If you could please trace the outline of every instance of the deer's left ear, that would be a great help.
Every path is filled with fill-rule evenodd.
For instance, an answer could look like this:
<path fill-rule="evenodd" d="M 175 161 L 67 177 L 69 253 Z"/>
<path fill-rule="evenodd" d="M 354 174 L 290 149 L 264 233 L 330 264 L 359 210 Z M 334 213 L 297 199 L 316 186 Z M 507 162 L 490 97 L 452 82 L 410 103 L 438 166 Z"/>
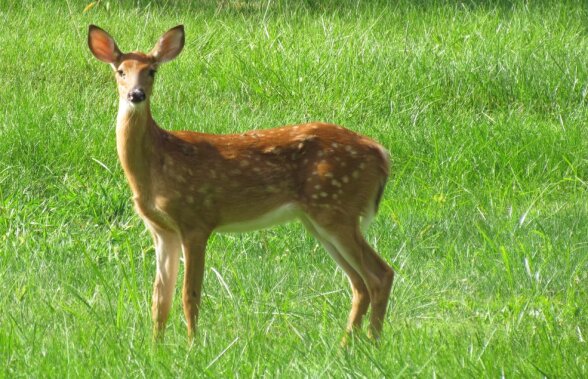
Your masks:
<path fill-rule="evenodd" d="M 184 25 L 178 25 L 165 33 L 159 40 L 150 53 L 150 55 L 154 57 L 157 63 L 165 63 L 175 58 L 182 51 L 185 40 Z"/>

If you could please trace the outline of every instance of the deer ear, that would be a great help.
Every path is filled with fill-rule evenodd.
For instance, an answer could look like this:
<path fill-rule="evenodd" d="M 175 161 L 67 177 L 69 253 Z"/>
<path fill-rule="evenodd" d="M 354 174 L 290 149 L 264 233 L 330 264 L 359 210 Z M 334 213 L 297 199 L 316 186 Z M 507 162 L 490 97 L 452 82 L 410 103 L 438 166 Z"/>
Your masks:
<path fill-rule="evenodd" d="M 100 61 L 111 64 L 118 62 L 122 54 L 118 48 L 113 38 L 104 30 L 94 25 L 90 25 L 88 35 L 88 45 L 93 55 Z"/>
<path fill-rule="evenodd" d="M 178 25 L 165 33 L 159 40 L 150 53 L 150 55 L 154 57 L 157 63 L 163 63 L 173 59 L 182 51 L 185 40 L 184 25 Z"/>

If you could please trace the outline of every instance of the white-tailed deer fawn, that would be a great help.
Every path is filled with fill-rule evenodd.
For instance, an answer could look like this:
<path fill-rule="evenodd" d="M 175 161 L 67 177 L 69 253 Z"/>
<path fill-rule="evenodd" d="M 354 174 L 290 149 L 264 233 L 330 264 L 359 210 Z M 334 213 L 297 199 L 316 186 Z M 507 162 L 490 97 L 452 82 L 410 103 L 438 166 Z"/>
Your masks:
<path fill-rule="evenodd" d="M 252 131 L 234 135 L 215 135 L 186 131 L 165 131 L 156 124 L 150 112 L 150 100 L 155 73 L 160 64 L 174 59 L 184 47 L 184 27 L 177 26 L 166 32 L 148 55 L 140 52 L 122 53 L 111 36 L 98 27 L 90 24 L 88 38 L 89 48 L 96 58 L 111 65 L 115 74 L 120 98 L 116 129 L 116 140 L 119 159 L 134 196 L 136 210 L 152 233 L 155 244 L 157 267 L 153 293 L 152 312 L 155 336 L 163 334 L 172 302 L 181 251 L 184 258 L 183 306 L 189 335 L 194 335 L 199 311 L 207 240 L 213 231 L 225 232 L 253 230 L 298 218 L 318 240 L 347 274 L 352 288 L 352 307 L 347 326 L 349 332 L 359 326 L 371 303 L 370 333 L 376 338 L 380 335 L 393 280 L 393 270 L 366 242 L 360 230 L 360 224 L 367 224 L 376 212 L 388 175 L 389 165 L 386 151 L 372 140 L 335 125 L 316 123 Z"/>

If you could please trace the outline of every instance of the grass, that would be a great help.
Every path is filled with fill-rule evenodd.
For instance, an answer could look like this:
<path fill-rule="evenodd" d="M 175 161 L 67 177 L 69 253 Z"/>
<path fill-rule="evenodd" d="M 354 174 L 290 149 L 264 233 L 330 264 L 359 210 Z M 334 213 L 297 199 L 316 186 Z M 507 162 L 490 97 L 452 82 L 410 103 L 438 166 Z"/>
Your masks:
<path fill-rule="evenodd" d="M 580 1 L 555 2 L 401 1 L 388 6 L 384 2 L 248 1 L 204 2 L 102 2 L 84 14 L 88 1 L 14 3 L 0 0 L 0 292 L 0 371 L 4 377 L 197 377 L 387 377 L 586 377 L 588 373 L 588 198 L 587 193 L 588 45 L 585 4 Z M 358 340 L 347 350 L 337 349 L 351 301 L 347 280 L 322 249 L 296 223 L 243 235 L 215 235 L 209 244 L 199 339 L 193 346 L 186 343 L 184 321 L 177 292 L 164 345 L 151 344 L 150 295 L 155 265 L 151 240 L 133 211 L 129 192 L 115 155 L 114 128 L 117 98 L 110 68 L 91 57 L 86 45 L 87 25 L 94 22 L 112 33 L 123 50 L 149 50 L 162 32 L 179 23 L 186 24 L 187 44 L 180 58 L 160 69 L 153 105 L 154 117 L 166 128 L 226 133 L 313 120 L 336 122 L 377 139 L 391 151 L 394 169 L 378 215 L 369 232 L 369 240 L 398 271 L 381 345 Z"/>

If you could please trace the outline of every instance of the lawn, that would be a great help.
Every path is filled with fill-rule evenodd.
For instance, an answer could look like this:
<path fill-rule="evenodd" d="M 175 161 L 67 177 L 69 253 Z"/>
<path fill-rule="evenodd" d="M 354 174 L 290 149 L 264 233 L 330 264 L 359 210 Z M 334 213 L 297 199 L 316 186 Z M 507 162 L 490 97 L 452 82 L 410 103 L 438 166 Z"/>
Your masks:
<path fill-rule="evenodd" d="M 588 9 L 583 1 L 398 1 L 236 1 L 101 1 L 84 13 L 89 1 L 40 2 L 0 0 L 0 376 L 7 377 L 524 377 L 587 377 L 588 367 Z M 155 265 L 153 242 L 132 207 L 131 195 L 117 160 L 114 133 L 118 101 L 111 68 L 95 60 L 87 48 L 87 28 L 92 22 L 111 32 L 122 50 L 149 50 L 164 31 L 180 23 L 186 26 L 186 45 L 180 57 L 160 69 L 151 106 L 155 120 L 166 129 L 229 133 L 318 120 L 338 123 L 380 141 L 390 151 L 393 169 L 378 215 L 368 233 L 368 240 L 397 271 L 382 340 L 377 345 L 360 338 L 345 349 L 338 348 L 352 299 L 347 279 L 323 250 L 296 222 L 253 233 L 216 235 L 209 241 L 199 333 L 195 344 L 188 344 L 178 289 L 164 343 L 152 344 L 150 307 Z"/>

